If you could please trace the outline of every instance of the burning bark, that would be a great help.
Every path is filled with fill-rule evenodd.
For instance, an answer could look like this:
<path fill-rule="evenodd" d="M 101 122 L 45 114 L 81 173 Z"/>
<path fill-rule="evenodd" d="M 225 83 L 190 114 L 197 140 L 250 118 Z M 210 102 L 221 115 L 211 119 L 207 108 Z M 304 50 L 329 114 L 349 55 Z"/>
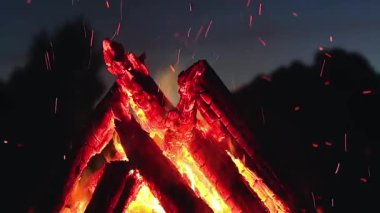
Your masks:
<path fill-rule="evenodd" d="M 135 182 L 135 178 L 131 175 L 128 175 L 131 170 L 131 165 L 126 162 L 112 162 L 107 165 L 103 174 L 98 184 L 90 202 L 86 209 L 85 213 L 97 212 L 101 212 L 108 213 L 115 212 L 118 203 L 121 199 L 123 194 L 130 192 L 133 187 L 133 183 Z"/>
<path fill-rule="evenodd" d="M 132 118 L 129 122 L 124 121 L 116 125 L 123 146 L 127 155 L 131 160 L 138 167 L 141 174 L 146 180 L 151 188 L 153 188 L 153 192 L 160 201 L 164 208 L 169 212 L 212 212 L 210 208 L 200 198 L 199 199 L 183 180 L 175 168 L 168 159 L 163 156 L 161 151 L 155 144 L 145 131 L 143 131 L 137 122 Z"/>
<path fill-rule="evenodd" d="M 289 208 L 277 195 L 285 195 L 279 189 L 281 185 L 272 172 L 261 160 L 252 147 L 252 134 L 234 111 L 229 92 L 208 64 L 204 61 L 199 62 L 180 74 L 178 82 L 180 86 L 180 100 L 176 108 L 167 99 L 150 76 L 142 57 L 137 57 L 132 53 L 125 53 L 122 44 L 105 40 L 103 43 L 104 57 L 108 70 L 117 77 L 116 83 L 108 96 L 101 103 L 97 109 L 92 129 L 85 138 L 85 144 L 80 150 L 74 163 L 64 190 L 62 202 L 58 205 L 60 210 L 65 205 L 81 174 L 91 158 L 102 151 L 113 135 L 115 127 L 121 143 L 114 144 L 121 157 L 126 156 L 137 170 L 133 178 L 126 178 L 126 169 L 120 164 L 107 167 L 106 172 L 97 188 L 87 209 L 88 212 L 100 210 L 121 212 L 137 203 L 137 197 L 142 190 L 146 194 L 153 193 L 153 197 L 149 195 L 145 199 L 159 199 L 153 205 L 162 205 L 167 212 L 246 212 L 267 210 L 271 212 L 290 212 Z M 117 183 L 113 184 L 114 179 Z"/>

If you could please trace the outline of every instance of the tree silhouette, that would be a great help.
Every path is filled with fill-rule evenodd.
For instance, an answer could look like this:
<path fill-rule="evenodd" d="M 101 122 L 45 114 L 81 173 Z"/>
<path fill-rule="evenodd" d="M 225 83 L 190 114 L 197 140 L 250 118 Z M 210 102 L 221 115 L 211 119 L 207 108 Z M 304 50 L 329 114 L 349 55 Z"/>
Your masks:
<path fill-rule="evenodd" d="M 72 150 L 81 145 L 72 141 L 84 130 L 85 122 L 93 108 L 96 101 L 105 89 L 97 76 L 103 62 L 99 50 L 91 47 L 91 43 L 96 44 L 95 40 L 92 40 L 90 28 L 80 20 L 67 23 L 51 37 L 45 32 L 40 33 L 33 41 L 25 66 L 16 69 L 8 82 L 0 87 L 2 104 L 1 109 L 1 130 L 0 137 L 8 142 L 2 152 L 2 163 L 6 168 L 3 191 L 5 196 L 18 205 L 8 206 L 14 212 L 25 212 L 45 188 L 48 182 L 51 186 L 59 183 L 61 174 L 66 165 L 64 159 L 70 157 Z"/>
<path fill-rule="evenodd" d="M 380 84 L 379 77 L 362 56 L 337 49 L 316 54 L 315 64 L 311 66 L 306 66 L 299 62 L 294 62 L 288 67 L 279 68 L 270 76 L 261 76 L 234 94 L 234 98 L 247 122 L 254 131 L 259 148 L 269 162 L 279 174 L 280 178 L 287 184 L 296 195 L 299 205 L 312 212 L 317 208 L 322 208 L 326 211 L 341 210 L 350 210 L 354 207 L 358 207 L 364 210 L 369 210 L 375 206 L 372 202 L 371 187 L 375 178 L 369 171 L 374 168 L 375 145 L 380 138 L 377 132 L 380 128 L 379 120 L 380 116 Z"/>

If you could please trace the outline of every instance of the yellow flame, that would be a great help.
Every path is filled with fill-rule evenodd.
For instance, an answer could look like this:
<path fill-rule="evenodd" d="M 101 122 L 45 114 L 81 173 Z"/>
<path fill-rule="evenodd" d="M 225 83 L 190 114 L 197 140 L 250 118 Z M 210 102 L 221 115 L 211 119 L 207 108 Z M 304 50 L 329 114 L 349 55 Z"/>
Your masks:
<path fill-rule="evenodd" d="M 175 165 L 183 177 L 187 177 L 190 183 L 190 185 L 194 192 L 206 202 L 214 212 L 231 212 L 231 210 L 221 197 L 216 189 L 210 181 L 206 177 L 202 172 L 199 166 L 195 161 L 189 152 L 185 147 L 182 147 L 178 155 L 176 155 L 172 161 L 175 161 Z"/>
<path fill-rule="evenodd" d="M 228 154 L 237 167 L 240 173 L 248 183 L 250 187 L 257 195 L 262 202 L 269 211 L 270 212 L 277 213 L 281 213 L 290 212 L 290 211 L 285 205 L 271 190 L 256 173 L 252 171 L 244 165 L 244 163 L 239 159 L 234 157 L 231 153 L 227 151 Z"/>
<path fill-rule="evenodd" d="M 183 146 L 177 150 L 167 149 L 164 148 L 164 130 L 154 129 L 150 127 L 148 123 L 149 123 L 144 111 L 139 108 L 133 100 L 133 98 L 129 98 L 131 107 L 135 114 L 138 118 L 139 122 L 142 126 L 148 132 L 150 136 L 160 148 L 165 156 L 173 163 L 180 173 L 182 177 L 189 181 L 192 189 L 197 195 L 207 203 L 214 212 L 231 212 L 230 208 L 224 201 L 219 193 L 213 185 L 203 173 L 198 165 L 191 155 L 187 148 Z M 176 144 L 181 144 L 181 142 L 177 140 Z"/>
<path fill-rule="evenodd" d="M 153 194 L 149 188 L 146 183 L 143 182 L 134 200 L 129 203 L 125 212 L 132 213 L 141 213 L 145 212 L 156 213 L 165 213 L 165 211 L 162 206 L 161 206 L 159 201 Z"/>

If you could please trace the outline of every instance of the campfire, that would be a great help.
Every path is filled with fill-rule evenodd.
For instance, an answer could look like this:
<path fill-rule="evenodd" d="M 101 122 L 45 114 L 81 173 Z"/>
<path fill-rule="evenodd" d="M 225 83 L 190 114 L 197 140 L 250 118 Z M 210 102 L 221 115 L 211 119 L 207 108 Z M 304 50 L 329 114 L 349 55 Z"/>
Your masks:
<path fill-rule="evenodd" d="M 103 40 L 104 59 L 109 72 L 116 76 L 116 83 L 97 107 L 82 146 L 74 160 L 60 199 L 55 208 L 60 212 L 290 212 L 292 208 L 288 193 L 270 168 L 255 150 L 253 136 L 236 111 L 231 100 L 231 94 L 207 62 L 202 59 L 181 73 L 178 78 L 180 101 L 175 107 L 165 96 L 150 75 L 144 63 L 144 56 L 137 57 L 134 53 L 125 52 L 121 44 L 108 40 Z"/>

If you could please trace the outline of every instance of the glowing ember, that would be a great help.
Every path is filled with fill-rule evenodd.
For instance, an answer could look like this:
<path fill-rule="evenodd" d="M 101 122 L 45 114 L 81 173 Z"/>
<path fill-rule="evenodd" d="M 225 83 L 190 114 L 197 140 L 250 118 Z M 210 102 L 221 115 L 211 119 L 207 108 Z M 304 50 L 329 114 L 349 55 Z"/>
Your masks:
<path fill-rule="evenodd" d="M 59 209 L 65 212 L 84 212 L 91 199 L 105 166 L 93 172 L 89 164 L 96 154 L 102 155 L 107 162 L 116 161 L 129 161 L 129 155 L 131 165 L 136 165 L 145 178 L 140 175 L 135 169 L 131 169 L 128 175 L 134 175 L 136 181 L 133 186 L 129 186 L 124 189 L 118 189 L 119 192 L 130 191 L 129 196 L 112 203 L 120 203 L 126 212 L 163 212 L 171 210 L 175 198 L 161 194 L 161 189 L 166 190 L 165 186 L 155 184 L 172 184 L 167 182 L 155 183 L 151 175 L 140 161 L 148 162 L 155 161 L 154 155 L 161 164 L 153 164 L 165 170 L 161 165 L 175 169 L 172 178 L 178 177 L 174 182 L 184 187 L 182 192 L 189 194 L 188 199 L 192 199 L 203 211 L 226 212 L 235 212 L 265 209 L 271 212 L 290 212 L 289 208 L 285 204 L 265 182 L 263 178 L 247 164 L 244 160 L 240 160 L 237 153 L 244 153 L 249 149 L 241 140 L 239 132 L 210 95 L 205 93 L 199 94 L 199 84 L 202 80 L 205 65 L 200 63 L 179 76 L 179 92 L 181 97 L 177 107 L 172 106 L 155 83 L 150 77 L 149 72 L 143 62 L 143 57 L 138 57 L 131 53 L 124 53 L 123 47 L 119 44 L 107 40 L 103 42 L 105 60 L 108 70 L 117 77 L 117 83 L 107 102 L 100 111 L 100 121 L 96 121 L 97 125 L 87 140 L 86 145 L 76 158 L 64 196 L 64 204 Z M 155 144 L 155 146 L 146 146 L 142 144 L 128 146 L 126 141 L 128 133 L 123 134 L 123 129 L 135 133 L 130 135 L 132 141 L 148 144 Z M 114 121 L 134 121 L 124 123 L 122 127 L 118 125 L 115 132 Z M 251 162 L 252 152 L 248 151 L 244 158 Z M 210 121 L 220 116 L 221 123 L 217 125 Z M 206 38 L 212 24 L 211 20 L 205 33 Z M 203 30 L 202 25 L 196 39 L 200 36 Z M 179 63 L 180 49 L 178 49 L 177 64 Z M 145 151 L 140 147 L 145 147 L 147 152 L 145 157 Z M 118 134 L 123 137 L 121 143 Z M 210 158 L 207 153 L 213 154 Z M 171 193 L 171 189 L 165 193 Z M 111 146 L 106 145 L 111 142 Z"/>

